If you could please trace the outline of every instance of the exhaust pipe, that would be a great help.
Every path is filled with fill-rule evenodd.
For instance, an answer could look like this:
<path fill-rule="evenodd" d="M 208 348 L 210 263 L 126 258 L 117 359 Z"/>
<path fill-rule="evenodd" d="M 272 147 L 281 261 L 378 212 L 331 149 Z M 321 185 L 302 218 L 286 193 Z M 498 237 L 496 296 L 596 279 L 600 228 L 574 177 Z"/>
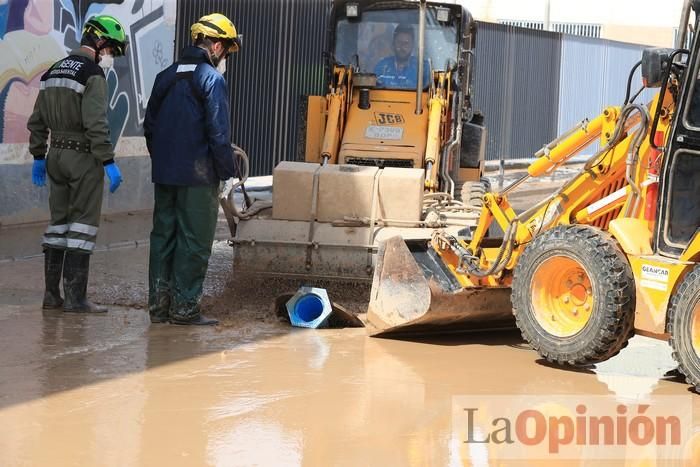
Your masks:
<path fill-rule="evenodd" d="M 422 100 L 423 88 L 424 58 L 425 34 L 426 12 L 426 0 L 420 0 L 419 19 L 419 42 L 418 71 L 416 94 L 416 107 L 415 114 L 418 115 L 422 114 Z"/>
<path fill-rule="evenodd" d="M 680 49 L 684 48 L 685 43 L 687 35 L 689 24 L 690 14 L 693 1 L 691 0 L 685 0 L 683 6 L 681 18 L 679 25 L 677 41 L 675 49 Z"/>

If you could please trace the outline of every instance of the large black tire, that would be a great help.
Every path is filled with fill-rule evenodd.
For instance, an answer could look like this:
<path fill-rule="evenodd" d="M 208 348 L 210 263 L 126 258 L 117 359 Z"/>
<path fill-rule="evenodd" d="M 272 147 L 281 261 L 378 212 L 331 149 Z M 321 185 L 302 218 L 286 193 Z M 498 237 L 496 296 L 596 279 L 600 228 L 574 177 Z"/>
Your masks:
<path fill-rule="evenodd" d="M 296 135 L 295 158 L 296 162 L 306 162 L 306 139 L 308 112 L 308 95 L 299 95 L 297 102 L 297 116 Z"/>
<path fill-rule="evenodd" d="M 484 194 L 491 191 L 491 186 L 489 180 L 486 178 L 482 178 L 477 181 L 464 181 L 461 186 L 455 188 L 456 195 L 458 196 L 458 200 L 467 205 L 480 209 L 483 207 L 483 198 Z M 473 232 L 476 227 L 476 224 L 465 227 L 458 234 L 466 239 L 470 239 Z M 487 236 L 495 235 L 494 232 L 499 232 L 498 226 L 495 222 L 489 229 Z"/>
<path fill-rule="evenodd" d="M 607 233 L 588 226 L 558 226 L 537 236 L 526 248 L 514 271 L 511 297 L 517 325 L 526 341 L 547 361 L 563 365 L 588 365 L 608 359 L 625 347 L 633 332 L 635 304 L 635 290 L 633 274 L 626 258 L 613 238 Z"/>
<path fill-rule="evenodd" d="M 485 178 L 482 178 L 478 181 L 465 181 L 460 188 L 458 195 L 459 195 L 459 200 L 468 205 L 480 208 L 483 206 L 483 199 L 484 194 L 491 191 L 491 186 L 489 180 Z"/>
<path fill-rule="evenodd" d="M 700 391 L 700 342 L 693 343 L 693 332 L 700 332 L 700 329 L 693 329 L 700 325 L 700 265 L 696 265 L 691 272 L 686 275 L 678 287 L 671 300 L 668 315 L 668 329 L 674 359 L 679 363 L 679 370 L 685 375 L 686 381 L 694 387 L 696 391 Z"/>

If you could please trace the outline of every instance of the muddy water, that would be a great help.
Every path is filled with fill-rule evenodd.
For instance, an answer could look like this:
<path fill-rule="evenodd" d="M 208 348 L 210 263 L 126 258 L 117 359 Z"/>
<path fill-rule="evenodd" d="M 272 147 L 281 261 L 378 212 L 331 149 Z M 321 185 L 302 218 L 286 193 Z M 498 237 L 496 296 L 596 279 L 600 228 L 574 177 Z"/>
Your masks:
<path fill-rule="evenodd" d="M 80 317 L 38 311 L 26 305 L 0 307 L 0 465 L 319 465 L 518 465 L 489 462 L 489 449 L 460 450 L 462 444 L 452 427 L 452 396 L 563 394 L 605 395 L 626 398 L 687 394 L 686 386 L 664 375 L 673 368 L 667 349 L 653 341 L 637 337 L 623 355 L 592 372 L 567 372 L 542 365 L 513 332 L 419 342 L 392 341 L 366 338 L 362 329 L 309 331 L 291 330 L 279 323 L 264 323 L 252 328 L 194 329 L 166 325 L 150 326 L 141 310 L 116 309 L 108 316 Z M 539 461 L 519 465 L 544 465 Z"/>
<path fill-rule="evenodd" d="M 700 442 L 687 448 L 688 459 L 674 463 L 627 461 L 499 461 L 495 446 L 465 445 L 453 413 L 454 397 L 465 396 L 476 402 L 494 394 L 516 399 L 534 395 L 577 395 L 584 401 L 599 395 L 618 401 L 650 401 L 659 396 L 688 396 L 694 413 L 700 414 L 700 396 L 690 394 L 674 372 L 675 365 L 665 344 L 638 336 L 619 356 L 590 370 L 568 371 L 544 365 L 513 331 L 409 342 L 366 338 L 362 329 L 328 330 L 291 330 L 271 308 L 271 298 L 297 285 L 293 283 L 232 283 L 228 277 L 229 249 L 217 244 L 206 285 L 205 311 L 224 319 L 226 325 L 207 329 L 148 324 L 144 305 L 147 250 L 140 248 L 94 255 L 91 294 L 102 302 L 130 305 L 113 309 L 107 316 L 78 316 L 37 310 L 41 276 L 41 259 L 0 266 L 0 466 L 31 465 L 80 466 L 335 465 L 423 466 L 428 465 L 700 465 Z M 360 309 L 367 290 L 328 284 L 332 297 L 340 297 L 346 308 Z M 700 434 L 700 416 L 691 421 Z"/>

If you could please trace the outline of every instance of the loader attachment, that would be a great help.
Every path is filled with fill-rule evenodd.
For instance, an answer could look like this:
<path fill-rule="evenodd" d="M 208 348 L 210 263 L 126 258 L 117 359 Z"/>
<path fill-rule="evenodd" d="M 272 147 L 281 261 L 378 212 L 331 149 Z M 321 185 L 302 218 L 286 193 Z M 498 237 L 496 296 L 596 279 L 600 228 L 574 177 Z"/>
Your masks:
<path fill-rule="evenodd" d="M 462 287 L 426 241 L 407 241 L 399 237 L 393 237 L 379 244 L 367 317 L 367 331 L 370 336 L 383 336 L 409 334 L 424 334 L 507 328 L 515 327 L 510 298 L 510 287 Z"/>

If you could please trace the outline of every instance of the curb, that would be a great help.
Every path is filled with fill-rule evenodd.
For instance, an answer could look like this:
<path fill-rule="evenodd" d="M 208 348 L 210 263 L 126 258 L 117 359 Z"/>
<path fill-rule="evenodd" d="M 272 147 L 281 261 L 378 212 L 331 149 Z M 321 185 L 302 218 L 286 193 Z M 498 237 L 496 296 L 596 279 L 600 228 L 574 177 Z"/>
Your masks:
<path fill-rule="evenodd" d="M 142 248 L 150 245 L 150 239 L 143 239 L 141 240 L 134 240 L 112 243 L 96 247 L 93 251 L 94 253 L 98 253 L 116 250 Z M 31 260 L 44 257 L 43 253 L 16 257 L 12 256 L 0 258 L 0 265 L 9 264 L 14 262 Z M 215 236 L 214 241 L 224 241 L 229 239 L 230 235 L 225 235 L 223 236 Z"/>

